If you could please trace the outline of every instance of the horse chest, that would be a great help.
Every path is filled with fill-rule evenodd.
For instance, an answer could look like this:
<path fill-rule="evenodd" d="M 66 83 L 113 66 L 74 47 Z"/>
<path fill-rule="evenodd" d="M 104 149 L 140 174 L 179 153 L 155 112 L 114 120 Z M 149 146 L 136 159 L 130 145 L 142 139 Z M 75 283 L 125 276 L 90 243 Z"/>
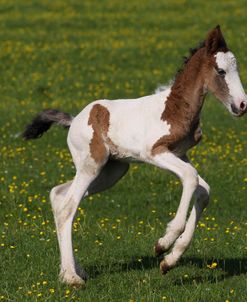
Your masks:
<path fill-rule="evenodd" d="M 174 153 L 178 155 L 178 156 L 182 156 L 190 149 L 199 143 L 202 138 L 202 131 L 199 125 L 198 123 L 198 125 L 190 130 L 187 135 L 186 135 L 181 139 L 178 140 L 172 144 L 171 145 L 169 149 Z"/>

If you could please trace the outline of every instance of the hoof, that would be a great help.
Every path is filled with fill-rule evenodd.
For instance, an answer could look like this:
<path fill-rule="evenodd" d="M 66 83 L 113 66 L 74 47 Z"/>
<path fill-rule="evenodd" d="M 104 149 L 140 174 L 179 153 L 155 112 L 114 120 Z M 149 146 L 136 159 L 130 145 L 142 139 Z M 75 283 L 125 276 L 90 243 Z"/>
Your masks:
<path fill-rule="evenodd" d="M 84 288 L 86 283 L 81 277 L 74 273 L 73 274 L 65 272 L 64 272 L 60 274 L 60 278 L 61 282 L 65 283 L 75 288 Z"/>
<path fill-rule="evenodd" d="M 169 266 L 165 260 L 162 260 L 160 264 L 160 270 L 162 274 L 163 275 L 164 275 L 169 271 L 171 267 Z"/>
<path fill-rule="evenodd" d="M 155 254 L 157 257 L 163 254 L 164 254 L 165 250 L 161 245 L 157 242 L 154 247 L 154 250 Z"/>

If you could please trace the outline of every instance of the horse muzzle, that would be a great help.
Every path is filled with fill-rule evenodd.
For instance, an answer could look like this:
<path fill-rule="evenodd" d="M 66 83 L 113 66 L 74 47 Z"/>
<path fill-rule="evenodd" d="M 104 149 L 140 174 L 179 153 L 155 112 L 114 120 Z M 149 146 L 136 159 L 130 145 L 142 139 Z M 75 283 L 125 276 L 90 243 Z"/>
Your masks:
<path fill-rule="evenodd" d="M 239 109 L 235 104 L 231 104 L 231 108 L 233 115 L 239 117 L 243 115 L 247 112 L 247 101 L 241 101 L 239 105 Z"/>

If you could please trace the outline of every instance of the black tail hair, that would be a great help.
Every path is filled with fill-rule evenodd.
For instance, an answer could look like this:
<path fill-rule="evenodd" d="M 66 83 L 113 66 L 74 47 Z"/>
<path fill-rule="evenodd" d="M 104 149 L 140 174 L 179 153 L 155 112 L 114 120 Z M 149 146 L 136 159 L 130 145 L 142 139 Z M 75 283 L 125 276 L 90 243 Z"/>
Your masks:
<path fill-rule="evenodd" d="M 43 134 L 45 132 L 50 128 L 53 123 L 57 123 L 65 127 L 65 128 L 69 128 L 73 119 L 74 118 L 70 115 L 66 113 L 53 109 L 46 109 L 41 112 L 33 119 L 31 123 L 27 125 L 25 130 L 22 135 L 24 139 L 28 140 L 31 139 L 35 139 L 41 137 Z"/>

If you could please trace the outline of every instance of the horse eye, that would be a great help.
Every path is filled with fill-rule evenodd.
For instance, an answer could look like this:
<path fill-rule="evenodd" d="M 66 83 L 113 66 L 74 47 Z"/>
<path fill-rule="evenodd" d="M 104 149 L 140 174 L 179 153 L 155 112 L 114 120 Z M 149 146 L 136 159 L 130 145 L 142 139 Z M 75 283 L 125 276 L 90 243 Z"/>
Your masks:
<path fill-rule="evenodd" d="M 217 68 L 217 72 L 220 76 L 224 76 L 226 74 L 225 70 L 219 68 L 218 70 Z"/>

